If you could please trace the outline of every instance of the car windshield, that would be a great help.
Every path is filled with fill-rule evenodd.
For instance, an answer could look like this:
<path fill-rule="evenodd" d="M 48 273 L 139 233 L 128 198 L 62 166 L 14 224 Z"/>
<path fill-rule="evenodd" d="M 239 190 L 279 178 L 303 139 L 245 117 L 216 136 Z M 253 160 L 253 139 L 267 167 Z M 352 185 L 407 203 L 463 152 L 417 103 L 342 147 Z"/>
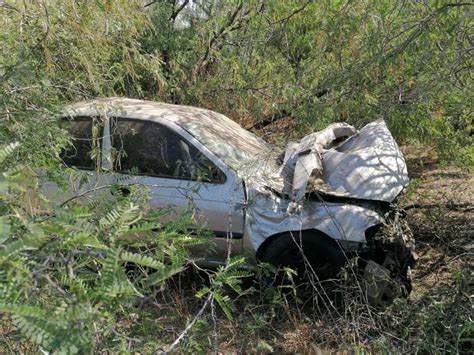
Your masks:
<path fill-rule="evenodd" d="M 223 115 L 210 111 L 205 111 L 200 114 L 200 120 L 183 118 L 179 119 L 179 124 L 193 135 L 212 152 L 216 155 L 225 163 L 234 169 L 239 170 L 249 165 L 261 164 L 264 161 L 274 164 L 273 151 L 271 146 L 263 140 L 243 128 L 235 122 Z"/>

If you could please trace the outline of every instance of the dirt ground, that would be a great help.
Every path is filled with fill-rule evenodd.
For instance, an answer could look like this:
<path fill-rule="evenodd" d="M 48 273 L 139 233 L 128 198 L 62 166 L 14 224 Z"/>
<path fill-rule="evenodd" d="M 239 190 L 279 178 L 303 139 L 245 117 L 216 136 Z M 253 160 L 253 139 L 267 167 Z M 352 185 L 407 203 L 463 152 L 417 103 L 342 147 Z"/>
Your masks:
<path fill-rule="evenodd" d="M 413 272 L 414 280 L 412 297 L 416 297 L 438 284 L 445 281 L 452 273 L 467 263 L 472 266 L 474 247 L 474 174 L 465 169 L 449 166 L 440 166 L 435 155 L 432 150 L 412 147 L 403 147 L 411 178 L 410 186 L 399 201 L 400 206 L 408 208 L 407 217 L 416 239 L 416 251 L 419 256 L 417 265 Z"/>

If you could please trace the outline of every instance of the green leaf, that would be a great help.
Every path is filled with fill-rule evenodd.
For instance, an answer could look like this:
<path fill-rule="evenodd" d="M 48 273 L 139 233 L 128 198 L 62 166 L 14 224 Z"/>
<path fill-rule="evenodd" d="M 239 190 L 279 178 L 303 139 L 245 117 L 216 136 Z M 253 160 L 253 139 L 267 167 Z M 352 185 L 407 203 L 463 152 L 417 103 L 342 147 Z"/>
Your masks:
<path fill-rule="evenodd" d="M 0 244 L 3 244 L 5 240 L 7 240 L 9 237 L 11 227 L 10 226 L 10 218 L 7 216 L 0 216 Z"/>
<path fill-rule="evenodd" d="M 195 296 L 198 298 L 201 298 L 207 294 L 211 291 L 209 287 L 205 287 L 203 288 L 197 292 Z"/>
<path fill-rule="evenodd" d="M 130 262 L 141 266 L 152 268 L 158 270 L 160 270 L 164 268 L 164 264 L 160 261 L 153 258 L 149 256 L 128 252 L 122 252 L 121 255 L 121 259 L 126 262 Z"/>
<path fill-rule="evenodd" d="M 213 295 L 218 304 L 223 311 L 226 316 L 229 320 L 233 320 L 232 313 L 235 309 L 235 307 L 228 295 L 222 295 L 218 292 L 214 292 Z"/>
<path fill-rule="evenodd" d="M 179 264 L 170 264 L 172 265 L 167 265 L 160 270 L 157 271 L 150 275 L 146 280 L 144 284 L 147 287 L 155 286 L 156 285 L 161 284 L 176 274 L 184 270 L 184 269 L 183 265 Z"/>
<path fill-rule="evenodd" d="M 0 164 L 4 162 L 14 151 L 20 144 L 19 143 L 19 142 L 9 143 L 8 145 L 1 148 L 0 149 Z"/>

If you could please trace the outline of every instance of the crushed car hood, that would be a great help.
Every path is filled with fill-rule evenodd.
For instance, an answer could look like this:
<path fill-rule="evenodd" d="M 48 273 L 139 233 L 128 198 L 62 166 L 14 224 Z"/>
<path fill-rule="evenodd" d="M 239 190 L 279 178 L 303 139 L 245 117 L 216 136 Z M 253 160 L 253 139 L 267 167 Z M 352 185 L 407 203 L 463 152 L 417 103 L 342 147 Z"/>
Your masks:
<path fill-rule="evenodd" d="M 384 120 L 377 120 L 367 125 L 358 131 L 353 127 L 344 123 L 333 124 L 321 131 L 308 135 L 296 143 L 290 143 L 287 148 L 284 160 L 279 172 L 279 181 L 271 187 L 296 202 L 301 201 L 306 194 L 319 193 L 340 197 L 379 201 L 392 202 L 408 184 L 409 180 L 405 160 Z M 348 138 L 338 145 L 334 144 L 344 138 Z"/>

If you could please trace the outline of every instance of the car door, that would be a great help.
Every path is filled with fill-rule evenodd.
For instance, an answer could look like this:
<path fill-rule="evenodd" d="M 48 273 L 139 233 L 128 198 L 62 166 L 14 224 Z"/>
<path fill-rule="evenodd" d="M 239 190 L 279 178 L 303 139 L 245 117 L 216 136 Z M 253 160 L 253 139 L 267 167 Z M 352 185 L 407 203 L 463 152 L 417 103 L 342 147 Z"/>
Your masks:
<path fill-rule="evenodd" d="M 189 133 L 168 121 L 157 119 L 152 121 L 134 118 L 118 117 L 111 119 L 111 153 L 114 171 L 120 173 L 119 184 L 138 184 L 148 187 L 152 193 L 151 204 L 153 208 L 169 210 L 164 221 L 177 218 L 185 211 L 192 211 L 197 227 L 212 231 L 215 237 L 215 246 L 214 250 L 208 246 L 193 247 L 193 253 L 197 256 L 205 256 L 206 263 L 220 263 L 224 261 L 229 250 L 234 254 L 241 252 L 243 232 L 243 204 L 245 196 L 242 183 L 233 171 L 228 168 Z"/>

